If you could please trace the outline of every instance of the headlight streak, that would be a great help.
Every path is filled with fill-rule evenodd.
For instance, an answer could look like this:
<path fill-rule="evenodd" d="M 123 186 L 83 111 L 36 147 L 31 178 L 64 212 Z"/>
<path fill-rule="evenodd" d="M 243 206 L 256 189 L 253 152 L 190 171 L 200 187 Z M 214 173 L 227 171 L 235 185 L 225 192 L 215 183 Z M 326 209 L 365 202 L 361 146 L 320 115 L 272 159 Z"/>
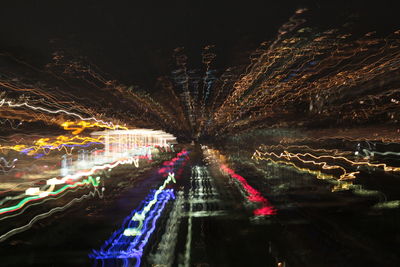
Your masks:
<path fill-rule="evenodd" d="M 10 237 L 14 235 L 30 229 L 32 225 L 36 222 L 40 220 L 48 217 L 54 214 L 55 213 L 63 211 L 68 208 L 72 206 L 74 204 L 90 197 L 94 197 L 97 191 L 100 197 L 102 197 L 102 193 L 100 193 L 97 189 L 93 192 L 89 192 L 88 194 L 85 194 L 78 198 L 75 198 L 62 207 L 58 207 L 54 208 L 49 211 L 48 212 L 37 215 L 27 224 L 23 226 L 14 229 L 4 234 L 0 235 L 0 242 L 2 242 L 6 240 Z"/>
<path fill-rule="evenodd" d="M 382 152 L 369 150 L 367 149 L 362 149 L 362 154 L 364 154 L 366 158 L 367 157 L 374 157 L 375 155 L 386 156 L 394 156 L 398 157 L 400 156 L 400 152 L 388 151 Z M 393 167 L 388 167 L 387 166 L 388 170 L 394 169 Z"/>

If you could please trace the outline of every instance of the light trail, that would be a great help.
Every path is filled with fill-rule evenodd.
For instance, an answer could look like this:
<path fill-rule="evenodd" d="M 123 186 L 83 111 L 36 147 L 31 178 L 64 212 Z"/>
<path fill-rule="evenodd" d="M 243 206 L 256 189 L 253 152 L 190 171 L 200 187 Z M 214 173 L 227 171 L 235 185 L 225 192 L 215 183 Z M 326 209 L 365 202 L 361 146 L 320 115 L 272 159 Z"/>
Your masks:
<path fill-rule="evenodd" d="M 261 207 L 256 209 L 253 211 L 254 215 L 259 216 L 277 215 L 277 210 L 273 207 L 267 199 L 262 196 L 262 194 L 247 183 L 246 179 L 239 175 L 234 172 L 234 171 L 223 164 L 220 167 L 222 171 L 228 174 L 231 178 L 235 179 L 240 182 L 241 186 L 245 189 L 248 195 L 247 198 L 250 202 L 256 203 L 260 203 Z"/>
<path fill-rule="evenodd" d="M 33 110 L 38 111 L 43 111 L 52 114 L 64 114 L 72 116 L 78 118 L 83 121 L 96 121 L 97 123 L 101 123 L 108 126 L 112 127 L 115 125 L 114 124 L 110 122 L 106 122 L 102 120 L 99 120 L 94 117 L 90 117 L 86 118 L 76 113 L 67 111 L 63 109 L 53 110 L 37 106 L 35 106 L 31 105 L 26 102 L 22 103 L 13 103 L 12 101 L 4 99 L 0 99 L 0 107 L 4 105 L 6 105 L 10 107 L 26 107 Z"/>
<path fill-rule="evenodd" d="M 68 184 L 53 192 L 43 192 L 38 195 L 34 196 L 27 197 L 22 200 L 17 204 L 9 207 L 0 208 L 0 215 L 11 212 L 15 211 L 22 208 L 25 204 L 42 199 L 50 195 L 56 195 L 70 188 L 73 188 L 79 186 L 83 186 L 89 183 L 95 184 L 96 182 L 91 178 L 86 179 L 81 182 L 74 182 L 74 181 L 83 177 L 90 176 L 101 170 L 110 170 L 120 165 L 136 163 L 135 164 L 138 168 L 138 158 L 134 157 L 130 158 L 117 160 L 116 162 L 109 164 L 104 164 L 100 166 L 95 166 L 88 170 L 80 171 L 72 175 L 68 175 L 61 178 L 62 179 L 52 178 L 47 180 L 47 185 L 54 185 L 67 183 L 71 183 L 73 184 Z"/>
<path fill-rule="evenodd" d="M 339 170 L 343 172 L 340 176 L 338 180 L 354 179 L 355 175 L 359 173 L 358 171 L 354 172 L 350 172 L 345 169 L 344 167 L 337 165 L 330 165 L 326 162 L 322 161 L 323 162 L 318 162 L 311 160 L 305 160 L 299 157 L 298 155 L 290 153 L 286 151 L 280 154 L 279 155 L 273 152 L 261 152 L 257 150 L 256 151 L 253 155 L 252 158 L 258 160 L 269 160 L 271 156 L 273 156 L 277 158 L 283 158 L 289 160 L 293 158 L 297 159 L 301 162 L 305 164 L 311 164 L 320 167 L 324 170 Z M 326 156 L 322 156 L 320 157 L 324 157 Z"/>
<path fill-rule="evenodd" d="M 316 166 L 320 166 L 324 170 L 330 170 L 339 169 L 344 173 L 340 175 L 339 180 L 353 179 L 361 172 L 356 171 L 356 172 L 349 171 L 345 168 L 341 166 L 337 165 L 331 165 L 325 161 L 318 162 L 318 161 L 303 159 L 309 157 L 315 159 L 315 160 L 328 159 L 335 161 L 341 161 L 345 163 L 355 167 L 360 166 L 381 168 L 386 172 L 400 172 L 400 167 L 395 167 L 389 166 L 384 163 L 371 163 L 364 161 L 354 161 L 342 156 L 334 156 L 328 155 L 316 156 L 310 153 L 292 153 L 285 150 L 279 154 L 272 152 L 263 152 L 259 150 L 256 150 L 251 158 L 258 160 L 270 160 L 274 157 L 280 159 L 285 159 L 289 161 L 295 159 L 305 164 L 311 164 Z"/>
<path fill-rule="evenodd" d="M 19 227 L 7 232 L 7 233 L 0 235 L 0 242 L 2 242 L 15 235 L 31 228 L 34 223 L 40 220 L 48 217 L 54 214 L 55 213 L 63 211 L 70 207 L 74 204 L 90 197 L 91 197 L 95 196 L 96 192 L 98 193 L 101 198 L 102 194 L 96 190 L 94 192 L 90 192 L 87 194 L 85 194 L 78 198 L 75 198 L 65 205 L 61 207 L 58 207 L 54 208 L 47 212 L 37 215 L 32 219 L 31 219 L 29 223 L 23 226 Z"/>
<path fill-rule="evenodd" d="M 14 168 L 15 168 L 16 163 L 18 160 L 19 159 L 15 159 L 8 161 L 3 157 L 0 157 L 0 171 L 4 173 L 9 172 Z"/>
<path fill-rule="evenodd" d="M 167 221 L 164 233 L 162 236 L 157 248 L 157 251 L 149 257 L 152 264 L 157 264 L 161 265 L 172 266 L 174 259 L 174 253 L 176 245 L 178 241 L 178 232 L 180 227 L 182 214 L 182 207 L 184 203 L 184 196 L 183 191 L 178 191 L 176 194 L 176 198 L 172 209 L 169 215 L 168 221 Z"/>
<path fill-rule="evenodd" d="M 24 206 L 21 210 L 20 208 L 18 213 L 12 213 L 8 215 L 1 217 L 0 216 L 0 221 L 6 220 L 10 218 L 16 217 L 22 214 L 28 209 L 32 207 L 41 205 L 52 200 L 56 200 L 61 198 L 65 196 L 67 194 L 72 192 L 76 192 L 79 190 L 87 188 L 93 188 L 96 192 L 96 190 L 99 191 L 99 195 L 101 199 L 103 197 L 102 193 L 98 189 L 99 186 L 93 186 L 93 183 L 89 183 L 84 186 L 80 186 L 78 187 L 72 188 L 52 197 L 51 196 L 44 198 L 39 201 L 37 201 L 27 206 Z"/>
<path fill-rule="evenodd" d="M 124 265 L 130 264 L 128 265 L 140 266 L 144 248 L 147 244 L 149 239 L 156 227 L 156 223 L 165 207 L 167 202 L 174 198 L 173 189 L 167 189 L 165 190 L 158 190 L 154 193 L 150 193 L 147 199 L 149 199 L 141 204 L 147 206 L 150 201 L 154 203 L 146 213 L 147 217 L 144 217 L 141 225 L 140 232 L 135 233 L 135 235 L 125 235 L 126 228 L 124 227 L 114 233 L 111 238 L 104 243 L 100 250 L 93 250 L 89 257 L 98 260 L 104 261 L 103 264 L 108 263 L 103 260 L 123 260 Z M 126 223 L 127 227 L 132 227 L 136 222 L 129 216 Z M 135 212 L 143 213 L 143 208 Z M 113 264 L 118 264 L 118 262 L 113 261 Z M 135 258 L 135 262 L 130 262 Z M 153 195 L 157 192 L 157 196 Z"/>
<path fill-rule="evenodd" d="M 98 192 L 98 187 L 102 178 L 98 177 L 94 178 L 91 175 L 101 170 L 111 170 L 116 167 L 123 164 L 133 164 L 138 168 L 139 158 L 141 157 L 135 157 L 120 159 L 110 164 L 97 165 L 88 170 L 84 170 L 71 175 L 64 176 L 60 179 L 54 178 L 46 180 L 47 188 L 44 192 L 40 187 L 31 187 L 26 190 L 25 195 L 33 195 L 31 196 L 25 197 L 15 205 L 0 209 L 0 215 L 6 215 L 0 218 L 0 221 L 18 216 L 20 215 L 30 207 L 41 205 L 50 200 L 57 199 L 69 192 L 74 192 L 78 189 L 81 188 L 93 187 L 94 191 L 79 198 L 75 198 L 67 204 L 61 207 L 57 207 L 52 209 L 48 212 L 37 215 L 27 224 L 9 231 L 1 236 L 0 237 L 0 242 L 16 234 L 28 229 L 37 221 L 47 217 L 56 212 L 64 210 L 69 207 L 74 203 L 94 195 L 97 191 L 102 198 L 102 192 Z M 181 164 L 181 159 L 185 159 L 188 152 L 184 151 L 179 153 L 178 152 L 179 157 L 174 158 L 172 162 Z M 165 182 L 160 188 L 162 191 L 170 181 L 175 182 L 174 174 L 169 173 Z M 148 206 L 145 207 L 145 213 L 139 216 L 145 216 L 148 211 L 152 209 L 155 201 L 150 201 Z M 60 185 L 65 183 L 67 184 L 56 190 L 55 191 L 56 186 Z M 75 181 L 83 177 L 89 177 L 81 181 Z M 156 199 L 159 193 L 159 192 L 154 193 Z M 141 224 L 145 222 L 140 221 Z M 19 213 L 14 212 L 19 211 Z M 127 229 L 128 231 L 132 229 Z"/>
<path fill-rule="evenodd" d="M 216 162 L 222 173 L 229 175 L 230 178 L 234 179 L 239 182 L 240 186 L 244 189 L 246 195 L 246 199 L 250 202 L 260 204 L 261 206 L 260 208 L 256 208 L 252 213 L 256 216 L 262 216 L 277 215 L 277 209 L 257 190 L 254 187 L 250 186 L 245 178 L 235 173 L 235 171 L 228 167 L 226 163 L 226 159 L 224 155 L 221 154 L 218 150 L 210 149 L 205 146 L 201 149 L 203 149 L 208 158 Z"/>
<path fill-rule="evenodd" d="M 146 214 L 150 211 L 152 207 L 157 201 L 158 196 L 165 188 L 170 182 L 176 183 L 176 181 L 174 177 L 174 173 L 168 173 L 168 176 L 163 183 L 154 194 L 153 199 L 147 203 L 147 204 L 143 209 L 141 212 L 137 212 L 133 215 L 131 220 L 137 222 L 136 227 L 132 228 L 126 228 L 123 233 L 126 236 L 135 236 L 141 233 L 141 230 L 143 226 L 143 222 L 146 217 Z"/>
<path fill-rule="evenodd" d="M 176 183 L 174 172 L 165 172 L 175 170 L 176 167 L 181 167 L 187 158 L 188 151 L 184 150 L 178 153 L 176 157 L 169 161 L 164 162 L 163 166 L 169 166 L 169 169 L 160 168 L 159 174 L 162 176 L 167 175 L 167 176 L 161 185 L 147 196 L 145 200 L 140 204 L 139 208 L 135 209 L 125 220 L 122 227 L 113 234 L 103 245 L 99 250 L 95 250 L 88 256 L 91 258 L 104 261 L 109 260 L 123 260 L 124 265 L 128 265 L 140 266 L 141 258 L 145 247 L 149 239 L 156 227 L 156 223 L 162 212 L 167 202 L 175 198 L 174 189 L 166 189 L 167 185 L 171 183 Z M 113 264 L 119 264 L 114 261 Z M 134 258 L 135 262 L 131 262 Z"/>
<path fill-rule="evenodd" d="M 76 136 L 70 137 L 62 135 L 55 138 L 55 141 L 50 141 L 50 138 L 41 138 L 35 141 L 33 146 L 28 147 L 24 145 L 18 145 L 11 147 L 7 147 L 20 152 L 26 155 L 35 156 L 41 156 L 49 154 L 51 150 L 56 150 L 60 151 L 65 148 L 66 153 L 70 153 L 67 148 L 78 147 L 88 147 L 92 145 L 99 144 L 104 144 L 103 137 L 100 136 L 99 138 L 87 137 Z M 43 154 L 38 154 L 39 150 L 43 150 Z M 4 148 L 0 146 L 0 149 Z"/>
<path fill-rule="evenodd" d="M 63 130 L 72 131 L 72 135 L 77 135 L 83 131 L 87 128 L 91 128 L 95 127 L 104 128 L 111 130 L 118 130 L 116 129 L 128 130 L 128 128 L 123 126 L 117 125 L 110 125 L 98 122 L 93 123 L 85 121 L 74 122 L 70 121 L 66 121 L 61 124 L 61 126 L 65 129 Z"/>
<path fill-rule="evenodd" d="M 97 187 L 99 183 L 100 178 L 95 179 L 91 177 L 87 178 L 89 179 L 85 179 L 81 182 L 74 182 L 76 183 L 66 185 L 57 190 L 50 192 L 45 191 L 36 196 L 33 196 L 27 197 L 22 200 L 17 204 L 9 207 L 3 208 L 0 209 L 0 215 L 1 215 L 19 210 L 27 204 L 31 202 L 41 200 L 49 196 L 54 196 L 58 195 L 62 193 L 68 189 L 72 189 L 78 187 L 87 186 L 85 185 L 91 184 L 95 187 Z"/>

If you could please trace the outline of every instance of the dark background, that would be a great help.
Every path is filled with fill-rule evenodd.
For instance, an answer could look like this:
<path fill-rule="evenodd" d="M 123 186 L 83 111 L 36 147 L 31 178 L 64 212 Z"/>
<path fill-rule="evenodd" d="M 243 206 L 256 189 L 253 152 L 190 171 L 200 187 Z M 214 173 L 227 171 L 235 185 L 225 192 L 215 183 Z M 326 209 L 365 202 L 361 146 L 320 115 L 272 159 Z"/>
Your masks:
<path fill-rule="evenodd" d="M 189 62 L 194 68 L 201 64 L 201 50 L 206 45 L 216 45 L 217 67 L 223 68 L 247 63 L 249 52 L 253 50 L 263 41 L 272 39 L 276 36 L 277 30 L 299 8 L 308 8 L 307 23 L 322 30 L 340 26 L 344 23 L 351 21 L 353 32 L 364 33 L 376 30 L 382 36 L 400 28 L 396 1 L 232 1 L 136 1 L 84 0 L 73 1 L 35 0 L 25 1 L 13 0 L 2 4 L 0 12 L 0 52 L 6 52 L 39 68 L 48 63 L 52 52 L 66 47 L 78 55 L 84 56 L 111 77 L 125 84 L 136 84 L 151 90 L 157 76 L 168 74 L 171 70 L 173 49 L 184 46 L 189 58 Z"/>

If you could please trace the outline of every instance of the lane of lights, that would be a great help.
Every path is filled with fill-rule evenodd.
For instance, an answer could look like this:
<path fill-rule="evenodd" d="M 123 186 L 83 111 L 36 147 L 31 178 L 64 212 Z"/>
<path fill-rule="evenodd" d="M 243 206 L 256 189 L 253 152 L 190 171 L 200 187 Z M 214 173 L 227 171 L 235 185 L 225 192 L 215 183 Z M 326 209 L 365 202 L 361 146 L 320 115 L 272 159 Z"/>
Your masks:
<path fill-rule="evenodd" d="M 144 248 L 147 244 L 150 237 L 156 228 L 156 223 L 165 207 L 166 203 L 175 198 L 173 189 L 166 189 L 162 190 L 158 189 L 148 195 L 147 200 L 143 201 L 142 206 L 145 206 L 134 213 L 135 214 L 140 213 L 145 215 L 145 217 L 141 218 L 140 231 L 130 232 L 127 236 L 125 233 L 127 229 L 131 229 L 137 225 L 137 220 L 130 216 L 128 217 L 127 228 L 124 227 L 114 233 L 110 239 L 98 250 L 94 250 L 88 257 L 98 260 L 114 260 L 123 259 L 125 263 L 129 262 L 129 266 L 134 264 L 128 261 L 129 260 L 135 259 L 134 266 L 140 266 Z M 145 212 L 145 207 L 149 207 Z M 150 207 L 148 203 L 152 203 Z"/>
<path fill-rule="evenodd" d="M 205 146 L 201 147 L 209 159 L 209 156 L 211 159 L 216 161 L 221 171 L 226 174 L 233 179 L 239 182 L 241 187 L 243 188 L 246 194 L 246 199 L 250 202 L 259 204 L 262 207 L 254 209 L 253 214 L 256 216 L 264 216 L 275 215 L 277 214 L 277 210 L 266 198 L 262 196 L 261 192 L 260 192 L 250 185 L 248 184 L 247 180 L 243 177 L 235 173 L 236 172 L 227 166 L 225 156 L 218 151 L 213 149 L 210 149 Z"/>
<path fill-rule="evenodd" d="M 143 222 L 146 217 L 146 215 L 152 208 L 152 207 L 157 201 L 158 196 L 165 188 L 170 182 L 176 183 L 176 181 L 174 177 L 174 173 L 168 173 L 167 180 L 166 178 L 163 184 L 162 184 L 154 194 L 153 199 L 147 203 L 143 209 L 139 212 L 135 212 L 135 214 L 133 215 L 131 220 L 136 223 L 133 224 L 138 226 L 131 228 L 129 227 L 124 230 L 123 235 L 128 236 L 135 236 L 140 234 L 143 226 Z"/>
<path fill-rule="evenodd" d="M 182 167 L 187 160 L 188 151 L 184 150 L 178 153 L 176 157 L 169 161 L 164 162 L 164 167 L 160 168 L 159 174 L 162 176 L 166 175 L 164 182 L 159 186 L 157 190 L 153 190 L 139 206 L 139 208 L 134 210 L 125 220 L 122 227 L 113 234 L 103 245 L 99 250 L 94 250 L 88 257 L 98 260 L 102 260 L 104 264 L 110 263 L 109 260 L 114 261 L 113 264 L 118 264 L 115 260 L 121 259 L 125 265 L 129 265 L 140 266 L 142 256 L 144 249 L 148 242 L 150 237 L 156 228 L 156 223 L 165 207 L 167 202 L 175 198 L 174 189 L 166 189 L 167 185 L 171 183 L 176 183 L 174 172 L 168 172 Z M 135 262 L 132 262 L 133 258 Z"/>
<path fill-rule="evenodd" d="M 178 191 L 176 194 L 176 198 L 168 219 L 165 226 L 165 230 L 154 254 L 151 254 L 149 258 L 152 264 L 156 264 L 163 265 L 172 266 L 174 259 L 174 253 L 176 245 L 178 241 L 178 233 L 181 223 L 182 211 L 182 207 L 184 204 L 184 195 L 183 191 Z"/>

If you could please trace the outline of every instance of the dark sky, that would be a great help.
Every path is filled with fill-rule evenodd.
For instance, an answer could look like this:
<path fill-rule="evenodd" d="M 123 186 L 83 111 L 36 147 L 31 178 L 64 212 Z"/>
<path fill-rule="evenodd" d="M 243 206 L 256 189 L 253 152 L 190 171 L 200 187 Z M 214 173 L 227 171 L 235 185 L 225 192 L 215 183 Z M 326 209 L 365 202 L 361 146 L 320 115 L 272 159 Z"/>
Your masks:
<path fill-rule="evenodd" d="M 48 63 L 50 54 L 54 49 L 67 47 L 77 54 L 87 57 L 112 77 L 126 84 L 137 84 L 150 87 L 157 76 L 167 74 L 171 69 L 173 48 L 184 46 L 195 68 L 200 63 L 201 48 L 210 44 L 215 44 L 220 68 L 244 63 L 247 53 L 257 47 L 260 42 L 274 38 L 278 29 L 294 12 L 298 8 L 306 7 L 310 9 L 309 23 L 322 29 L 333 28 L 351 19 L 357 21 L 353 29 L 360 32 L 376 30 L 382 35 L 399 28 L 398 8 L 394 4 L 398 1 L 281 1 L 201 1 L 151 1 L 71 0 L 67 1 L 55 0 L 32 0 L 26 1 L 14 0 L 2 5 L 0 12 L 0 51 L 10 53 L 38 67 Z"/>

